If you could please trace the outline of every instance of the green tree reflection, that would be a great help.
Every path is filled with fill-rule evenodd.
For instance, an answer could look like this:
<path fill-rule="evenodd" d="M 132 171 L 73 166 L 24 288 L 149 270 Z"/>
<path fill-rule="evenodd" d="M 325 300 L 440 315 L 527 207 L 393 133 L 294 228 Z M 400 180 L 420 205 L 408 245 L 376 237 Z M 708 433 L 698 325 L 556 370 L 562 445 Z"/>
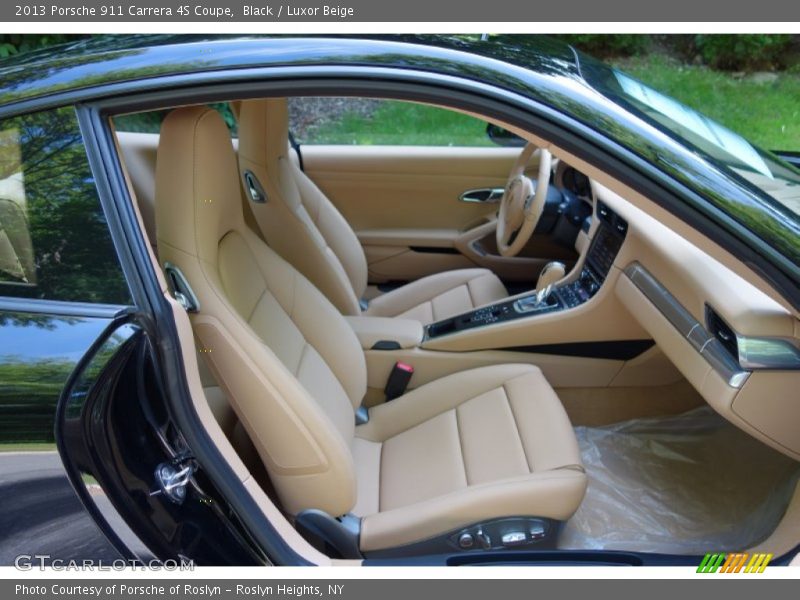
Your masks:
<path fill-rule="evenodd" d="M 17 144 L 21 165 L 8 160 L 1 162 L 0 180 L 7 178 L 22 170 L 27 222 L 33 248 L 36 274 L 34 286 L 8 285 L 14 280 L 0 271 L 0 294 L 68 301 L 115 303 L 130 303 L 130 295 L 122 274 L 98 197 L 73 109 L 69 107 L 5 120 L 0 125 L 0 132 L 14 131 L 14 135 L 5 135 L 0 138 L 0 144 Z M 9 148 L 0 150 L 4 156 L 14 155 Z"/>

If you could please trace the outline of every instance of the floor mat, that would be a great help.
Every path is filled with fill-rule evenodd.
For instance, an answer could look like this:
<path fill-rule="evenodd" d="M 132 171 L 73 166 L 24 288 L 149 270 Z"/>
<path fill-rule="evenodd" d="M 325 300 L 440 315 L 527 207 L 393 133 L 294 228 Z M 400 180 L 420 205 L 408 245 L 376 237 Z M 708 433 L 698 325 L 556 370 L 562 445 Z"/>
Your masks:
<path fill-rule="evenodd" d="M 610 426 L 575 428 L 589 480 L 587 494 L 575 516 L 566 524 L 559 541 L 560 548 L 606 549 L 685 554 L 743 550 L 764 539 L 774 530 L 786 509 L 800 473 L 800 464 L 761 443 L 732 425 L 708 407 L 701 407 L 679 416 L 632 420 Z"/>

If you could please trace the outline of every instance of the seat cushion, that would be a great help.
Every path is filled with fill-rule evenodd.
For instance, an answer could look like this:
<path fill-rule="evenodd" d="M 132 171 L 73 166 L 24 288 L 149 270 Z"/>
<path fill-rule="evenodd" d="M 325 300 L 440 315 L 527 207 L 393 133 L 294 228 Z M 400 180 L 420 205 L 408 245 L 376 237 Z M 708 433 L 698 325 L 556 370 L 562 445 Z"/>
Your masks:
<path fill-rule="evenodd" d="M 486 519 L 504 516 L 536 516 L 565 521 L 576 511 L 584 495 L 586 482 L 573 429 L 558 398 L 537 367 L 511 364 L 486 367 L 458 373 L 427 384 L 391 402 L 371 409 L 369 422 L 357 428 L 353 452 L 357 471 L 359 495 L 356 509 L 363 518 L 362 549 L 366 551 L 396 546 L 417 541 Z"/>
<path fill-rule="evenodd" d="M 414 319 L 426 324 L 469 311 L 476 307 L 505 298 L 508 294 L 501 281 L 490 270 L 477 268 L 448 271 L 425 277 L 382 295 L 372 300 L 365 314 L 371 316 L 397 317 Z"/>

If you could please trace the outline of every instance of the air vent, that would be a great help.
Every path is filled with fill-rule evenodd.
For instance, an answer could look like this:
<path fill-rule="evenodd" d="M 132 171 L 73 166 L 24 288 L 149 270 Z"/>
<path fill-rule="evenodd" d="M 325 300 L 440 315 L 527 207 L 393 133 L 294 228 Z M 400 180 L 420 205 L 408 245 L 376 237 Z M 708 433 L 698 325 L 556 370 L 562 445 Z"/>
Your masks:
<path fill-rule="evenodd" d="M 739 353 L 737 337 L 733 330 L 718 314 L 714 309 L 706 304 L 706 316 L 707 326 L 709 334 L 717 338 L 734 359 L 738 362 L 739 358 Z"/>

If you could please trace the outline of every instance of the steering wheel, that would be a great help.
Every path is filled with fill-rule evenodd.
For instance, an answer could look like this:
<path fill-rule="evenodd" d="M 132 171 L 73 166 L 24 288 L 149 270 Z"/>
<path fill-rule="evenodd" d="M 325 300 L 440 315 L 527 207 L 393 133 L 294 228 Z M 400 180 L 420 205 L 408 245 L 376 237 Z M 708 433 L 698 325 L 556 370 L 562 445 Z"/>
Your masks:
<path fill-rule="evenodd" d="M 533 181 L 524 175 L 524 171 L 537 148 L 536 144 L 528 143 L 521 152 L 511 171 L 501 200 L 496 230 L 496 239 L 498 250 L 502 256 L 516 256 L 530 238 L 543 212 L 548 190 L 553 155 L 545 148 L 539 149 L 539 164 L 537 181 Z M 513 233 L 518 232 L 511 242 Z"/>

